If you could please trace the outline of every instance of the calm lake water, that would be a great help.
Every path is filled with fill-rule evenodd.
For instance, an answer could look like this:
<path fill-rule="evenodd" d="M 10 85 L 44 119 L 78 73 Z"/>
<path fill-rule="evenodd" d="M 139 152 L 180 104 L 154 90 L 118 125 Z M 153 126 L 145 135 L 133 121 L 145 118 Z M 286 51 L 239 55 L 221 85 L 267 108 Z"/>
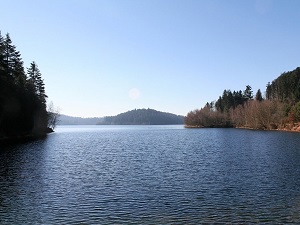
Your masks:
<path fill-rule="evenodd" d="M 0 157 L 0 224 L 7 224 L 168 224 L 197 224 L 206 222 L 259 223 L 300 223 L 300 133 L 230 129 L 185 129 L 181 126 L 60 126 L 45 139 L 9 147 L 1 148 Z"/>

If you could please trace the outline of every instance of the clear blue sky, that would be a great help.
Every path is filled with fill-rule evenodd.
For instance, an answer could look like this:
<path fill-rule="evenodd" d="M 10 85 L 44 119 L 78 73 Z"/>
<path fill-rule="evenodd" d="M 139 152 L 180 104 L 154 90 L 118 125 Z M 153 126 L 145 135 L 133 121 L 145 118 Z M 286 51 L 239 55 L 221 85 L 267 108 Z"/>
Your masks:
<path fill-rule="evenodd" d="M 150 0 L 12 0 L 6 1 L 0 0 L 1 9 L 0 18 L 0 29 L 3 34 L 10 33 L 13 43 L 21 53 L 26 67 L 33 61 L 37 63 L 42 73 L 46 86 L 46 92 L 55 106 L 60 108 L 63 114 L 86 117 L 115 115 L 136 108 L 149 108 L 184 115 L 190 111 L 202 107 L 206 103 L 217 99 L 224 89 L 237 90 L 244 90 L 246 85 L 251 85 L 255 93 L 259 87 L 264 93 L 266 84 L 279 76 L 282 72 L 293 70 L 300 65 L 300 0 Z"/>

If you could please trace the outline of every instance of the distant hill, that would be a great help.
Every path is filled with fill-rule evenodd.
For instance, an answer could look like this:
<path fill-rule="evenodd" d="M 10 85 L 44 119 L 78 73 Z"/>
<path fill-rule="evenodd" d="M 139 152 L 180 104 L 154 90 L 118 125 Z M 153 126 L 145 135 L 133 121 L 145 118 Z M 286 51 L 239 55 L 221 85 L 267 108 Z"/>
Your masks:
<path fill-rule="evenodd" d="M 152 109 L 136 109 L 123 113 L 119 114 L 115 116 L 104 117 L 104 119 L 97 124 L 102 125 L 167 125 L 180 124 L 184 124 L 184 117 L 182 116 L 164 112 L 157 111 Z"/>
<path fill-rule="evenodd" d="M 57 125 L 95 125 L 100 122 L 103 121 L 104 118 L 100 117 L 88 118 L 74 117 L 61 114 L 59 117 Z"/>

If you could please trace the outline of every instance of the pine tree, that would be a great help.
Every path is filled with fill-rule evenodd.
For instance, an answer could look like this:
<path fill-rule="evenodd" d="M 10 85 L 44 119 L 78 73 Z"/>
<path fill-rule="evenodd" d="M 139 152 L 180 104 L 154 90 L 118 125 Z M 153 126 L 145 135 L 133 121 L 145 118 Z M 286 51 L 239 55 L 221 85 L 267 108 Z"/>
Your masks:
<path fill-rule="evenodd" d="M 5 71 L 4 54 L 4 37 L 3 39 L 2 35 L 0 31 L 0 98 L 1 96 L 1 92 L 3 92 L 3 88 L 5 81 Z"/>
<path fill-rule="evenodd" d="M 45 93 L 45 88 L 44 81 L 43 81 L 41 73 L 36 63 L 33 61 L 30 66 L 27 70 L 27 74 L 29 78 L 29 80 L 28 82 L 33 86 L 34 92 L 42 104 L 46 107 L 46 100 L 47 96 Z"/>
<path fill-rule="evenodd" d="M 10 86 L 14 84 L 20 89 L 24 88 L 26 79 L 25 70 L 24 71 L 23 61 L 22 61 L 20 52 L 15 49 L 17 48 L 13 45 L 9 34 L 6 34 L 5 38 L 2 37 L 0 32 L 0 73 L 6 77 L 5 81 L 9 82 Z"/>
<path fill-rule="evenodd" d="M 13 56 L 12 59 L 12 66 L 11 71 L 12 69 L 14 81 L 17 86 L 22 89 L 23 88 L 25 87 L 25 83 L 27 78 L 26 77 L 25 71 L 24 69 L 23 62 L 21 58 L 21 54 L 17 51 L 16 51 Z"/>
<path fill-rule="evenodd" d="M 32 103 L 32 115 L 34 116 L 33 123 L 32 133 L 35 134 L 39 134 L 45 132 L 47 125 L 48 121 L 48 117 L 46 109 L 46 99 L 47 97 L 45 93 L 45 89 L 44 84 L 41 73 L 36 63 L 32 62 L 29 68 L 27 68 L 27 73 L 28 79 L 26 83 L 28 100 L 29 99 L 31 99 Z"/>
<path fill-rule="evenodd" d="M 3 38 L 0 30 L 0 75 L 4 73 L 4 38 Z"/>
<path fill-rule="evenodd" d="M 255 99 L 256 100 L 261 102 L 263 100 L 261 91 L 259 88 L 256 94 Z"/>
<path fill-rule="evenodd" d="M 9 34 L 7 33 L 4 39 L 3 44 L 3 59 L 4 57 L 3 64 L 6 76 L 8 76 L 12 77 L 13 75 L 13 67 L 14 61 L 13 59 L 16 53 L 16 47 L 13 45 Z"/>
<path fill-rule="evenodd" d="M 270 82 L 268 82 L 268 84 L 266 86 L 266 98 L 267 100 L 271 100 L 272 92 L 272 88 Z"/>
<path fill-rule="evenodd" d="M 244 96 L 247 100 L 251 100 L 253 97 L 253 93 L 252 89 L 250 85 L 247 85 L 245 91 L 244 92 Z"/>

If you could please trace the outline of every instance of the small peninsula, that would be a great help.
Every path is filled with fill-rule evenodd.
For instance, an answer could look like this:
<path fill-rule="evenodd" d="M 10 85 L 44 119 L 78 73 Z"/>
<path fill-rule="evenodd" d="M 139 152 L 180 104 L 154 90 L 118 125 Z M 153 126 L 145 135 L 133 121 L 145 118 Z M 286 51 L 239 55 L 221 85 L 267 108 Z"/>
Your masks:
<path fill-rule="evenodd" d="M 217 127 L 230 127 L 254 129 L 267 130 L 277 130 L 300 131 L 300 66 L 292 71 L 284 72 L 276 79 L 266 85 L 265 96 L 263 96 L 260 89 L 258 89 L 254 97 L 252 87 L 248 84 L 244 91 L 240 90 L 238 91 L 224 90 L 222 96 L 219 97 L 217 101 L 207 102 L 203 108 L 190 111 L 185 118 L 185 127 L 190 128 Z"/>

